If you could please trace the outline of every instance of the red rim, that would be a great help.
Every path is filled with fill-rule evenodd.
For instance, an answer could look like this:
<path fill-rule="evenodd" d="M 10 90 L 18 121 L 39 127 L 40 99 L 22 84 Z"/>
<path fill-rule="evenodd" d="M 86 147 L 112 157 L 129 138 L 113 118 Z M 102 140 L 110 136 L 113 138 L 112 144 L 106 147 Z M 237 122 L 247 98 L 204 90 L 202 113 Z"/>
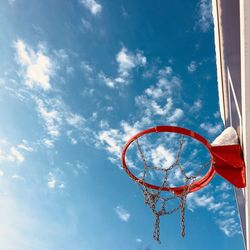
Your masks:
<path fill-rule="evenodd" d="M 174 126 L 155 126 L 157 127 L 150 128 L 142 131 L 133 136 L 125 145 L 122 151 L 121 159 L 123 167 L 126 172 L 129 176 L 131 178 L 135 181 L 149 188 L 157 190 L 170 191 L 174 192 L 177 195 L 182 193 L 187 187 L 188 186 L 172 187 L 166 187 L 162 188 L 162 187 L 145 182 L 140 179 L 133 174 L 129 169 L 126 163 L 126 154 L 127 150 L 131 143 L 140 137 L 147 134 L 165 132 L 170 132 L 182 134 L 186 136 L 192 137 L 200 142 L 207 148 L 210 153 L 211 159 L 211 164 L 209 169 L 205 175 L 200 179 L 193 183 L 189 189 L 189 193 L 196 191 L 202 188 L 208 184 L 211 180 L 215 174 L 215 171 L 212 164 L 213 160 L 213 154 L 212 156 L 211 146 L 207 140 L 203 137 L 195 132 L 185 128 Z"/>

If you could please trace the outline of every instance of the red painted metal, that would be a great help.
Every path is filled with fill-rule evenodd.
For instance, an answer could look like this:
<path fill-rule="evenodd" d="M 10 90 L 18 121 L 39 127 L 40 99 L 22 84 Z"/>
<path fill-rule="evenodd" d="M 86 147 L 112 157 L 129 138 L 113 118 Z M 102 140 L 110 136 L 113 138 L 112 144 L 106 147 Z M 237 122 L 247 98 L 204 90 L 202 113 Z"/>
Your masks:
<path fill-rule="evenodd" d="M 127 174 L 135 181 L 149 188 L 158 190 L 160 189 L 164 191 L 172 191 L 177 195 L 182 193 L 187 187 L 186 186 L 174 187 L 165 187 L 163 188 L 159 186 L 153 185 L 142 180 L 135 176 L 129 169 L 126 163 L 126 152 L 131 143 L 140 137 L 147 134 L 155 133 L 170 132 L 182 134 L 193 138 L 203 144 L 207 148 L 210 153 L 211 159 L 211 164 L 209 169 L 207 173 L 200 179 L 192 184 L 189 188 L 189 193 L 196 191 L 202 188 L 208 184 L 212 179 L 216 173 L 218 174 L 235 186 L 235 187 L 240 188 L 245 187 L 246 183 L 245 178 L 245 167 L 240 146 L 238 145 L 213 146 L 203 137 L 195 132 L 185 128 L 174 126 L 157 126 L 142 131 L 133 136 L 125 145 L 122 151 L 121 159 L 123 167 Z"/>
<path fill-rule="evenodd" d="M 236 145 L 212 146 L 211 150 L 213 157 L 213 165 L 216 172 L 218 174 L 221 176 L 237 188 L 242 188 L 246 187 L 245 170 L 245 166 L 241 149 L 240 145 Z"/>

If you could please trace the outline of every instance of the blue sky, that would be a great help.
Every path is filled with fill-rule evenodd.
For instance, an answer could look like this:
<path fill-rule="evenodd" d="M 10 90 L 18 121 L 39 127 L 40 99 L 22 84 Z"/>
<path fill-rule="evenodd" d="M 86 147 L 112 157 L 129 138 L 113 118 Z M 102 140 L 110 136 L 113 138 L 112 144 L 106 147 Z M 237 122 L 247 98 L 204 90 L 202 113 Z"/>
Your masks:
<path fill-rule="evenodd" d="M 151 1 L 133 0 L 101 1 L 90 0 L 54 1 L 2 0 L 0 4 L 0 67 L 0 127 L 0 236 L 1 248 L 5 250 L 64 249 L 78 250 L 157 249 L 243 249 L 242 236 L 232 187 L 217 176 L 206 189 L 190 195 L 187 202 L 186 236 L 183 240 L 180 235 L 179 213 L 161 220 L 161 246 L 152 239 L 153 219 L 149 208 L 145 206 L 141 192 L 121 169 L 120 154 L 123 145 L 129 137 L 140 130 L 160 124 L 183 126 L 198 132 L 211 141 L 224 129 L 219 114 L 211 2 L 206 0 L 188 1 Z"/>

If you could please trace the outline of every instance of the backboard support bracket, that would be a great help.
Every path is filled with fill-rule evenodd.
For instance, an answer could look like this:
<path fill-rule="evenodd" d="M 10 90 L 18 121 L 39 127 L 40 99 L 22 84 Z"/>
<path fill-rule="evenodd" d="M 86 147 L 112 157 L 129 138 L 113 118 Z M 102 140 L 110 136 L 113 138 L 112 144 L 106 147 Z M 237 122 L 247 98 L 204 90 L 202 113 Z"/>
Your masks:
<path fill-rule="evenodd" d="M 246 179 L 245 166 L 240 145 L 236 144 L 237 145 L 234 145 L 212 146 L 211 152 L 212 151 L 214 156 L 213 161 L 213 166 L 217 174 L 218 174 L 229 182 L 234 186 L 237 188 L 242 188 L 246 187 Z"/>

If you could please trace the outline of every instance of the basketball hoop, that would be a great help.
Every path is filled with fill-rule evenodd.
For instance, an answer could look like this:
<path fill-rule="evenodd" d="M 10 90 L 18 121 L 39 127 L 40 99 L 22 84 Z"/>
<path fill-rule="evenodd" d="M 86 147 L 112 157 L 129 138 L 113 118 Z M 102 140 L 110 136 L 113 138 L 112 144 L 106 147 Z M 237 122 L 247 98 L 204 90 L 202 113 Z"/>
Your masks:
<path fill-rule="evenodd" d="M 154 235 L 153 236 L 156 241 L 160 242 L 160 231 L 159 227 L 160 221 L 160 216 L 172 214 L 173 213 L 180 209 L 181 211 L 181 220 L 182 236 L 185 237 L 185 208 L 187 196 L 188 194 L 199 190 L 208 185 L 216 173 L 218 174 L 228 181 L 237 188 L 241 188 L 245 187 L 245 167 L 241 151 L 240 145 L 236 144 L 232 145 L 227 145 L 213 146 L 203 137 L 195 132 L 185 128 L 174 126 L 158 126 L 141 131 L 133 136 L 125 145 L 122 151 L 121 159 L 123 168 L 132 180 L 133 180 L 138 184 L 144 195 L 145 204 L 149 206 L 155 217 Z M 183 150 L 183 138 L 180 139 L 175 160 L 171 165 L 166 168 L 149 166 L 138 139 L 144 136 L 155 133 L 173 133 L 193 139 L 197 142 L 202 144 L 208 151 L 210 156 L 210 160 L 204 164 L 200 166 L 199 171 L 194 175 L 188 176 L 183 167 L 180 161 L 180 157 Z M 136 176 L 130 169 L 126 160 L 127 151 L 133 142 L 135 142 L 141 159 L 143 163 L 143 171 L 140 176 Z M 185 181 L 184 185 L 178 186 L 171 186 L 169 183 L 169 173 L 177 168 L 183 176 Z M 155 185 L 145 180 L 149 171 L 155 170 L 163 172 L 162 183 Z M 166 204 L 173 199 L 180 199 L 179 206 L 167 211 Z M 208 169 L 202 178 L 200 175 L 207 167 Z M 168 193 L 171 195 L 166 198 L 164 193 Z"/>

